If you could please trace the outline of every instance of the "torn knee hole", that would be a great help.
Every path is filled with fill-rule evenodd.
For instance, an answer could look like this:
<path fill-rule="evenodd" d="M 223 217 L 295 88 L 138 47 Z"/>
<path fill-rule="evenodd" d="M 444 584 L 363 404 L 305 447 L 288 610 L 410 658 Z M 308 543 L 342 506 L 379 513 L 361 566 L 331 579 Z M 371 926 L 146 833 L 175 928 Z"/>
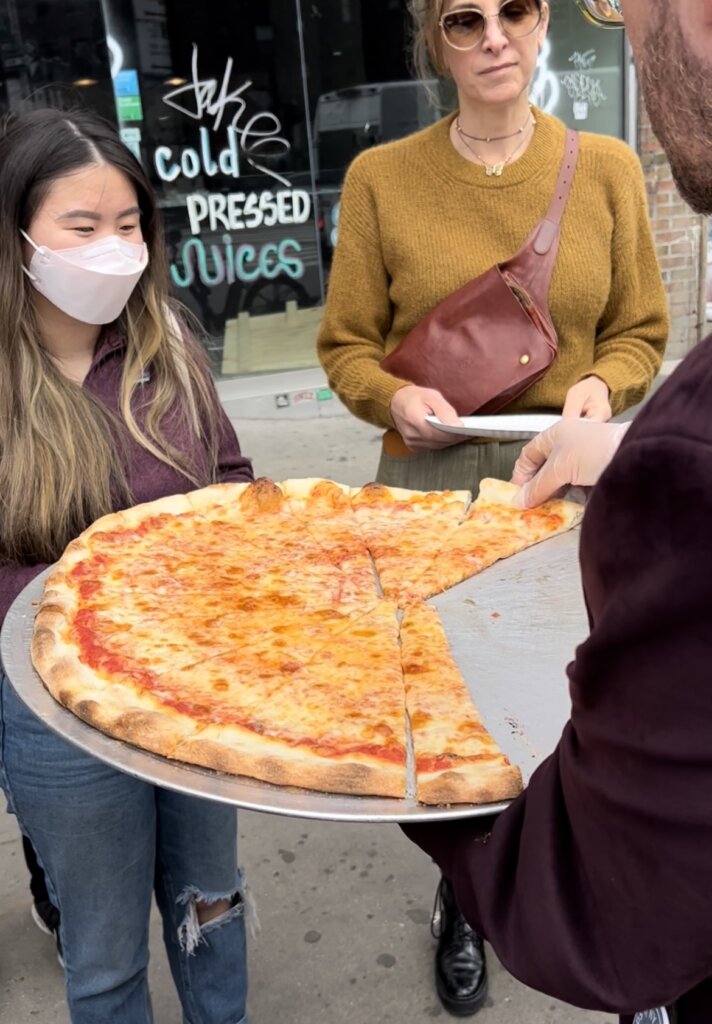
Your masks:
<path fill-rule="evenodd" d="M 206 941 L 203 935 L 203 929 L 209 925 L 216 927 L 243 913 L 243 895 L 239 890 L 230 895 L 216 894 L 207 895 L 192 887 L 187 887 L 179 897 L 177 902 L 185 905 L 186 910 L 184 919 L 178 929 L 178 939 L 180 948 L 190 954 L 195 952 L 197 946 Z"/>
<path fill-rule="evenodd" d="M 198 921 L 202 925 L 218 918 L 232 909 L 236 902 L 240 902 L 240 898 L 237 894 L 230 899 L 222 899 L 211 902 L 203 901 L 196 899 L 195 904 Z"/>

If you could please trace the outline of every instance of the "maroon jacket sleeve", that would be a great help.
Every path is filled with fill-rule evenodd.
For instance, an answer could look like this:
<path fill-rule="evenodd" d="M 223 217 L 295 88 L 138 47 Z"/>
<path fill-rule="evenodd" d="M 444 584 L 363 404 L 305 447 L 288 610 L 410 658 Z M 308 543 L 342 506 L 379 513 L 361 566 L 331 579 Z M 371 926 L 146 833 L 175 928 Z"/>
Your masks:
<path fill-rule="evenodd" d="M 407 834 L 431 854 L 454 884 L 462 912 L 487 937 L 510 972 L 528 985 L 581 1007 L 627 1013 L 669 1004 L 712 974 L 712 341 L 700 345 L 639 416 L 591 498 L 583 526 L 581 550 L 582 575 L 592 630 L 569 669 L 572 716 L 553 755 L 535 772 L 525 793 L 495 822 L 486 840 L 478 823 L 407 828 Z"/>

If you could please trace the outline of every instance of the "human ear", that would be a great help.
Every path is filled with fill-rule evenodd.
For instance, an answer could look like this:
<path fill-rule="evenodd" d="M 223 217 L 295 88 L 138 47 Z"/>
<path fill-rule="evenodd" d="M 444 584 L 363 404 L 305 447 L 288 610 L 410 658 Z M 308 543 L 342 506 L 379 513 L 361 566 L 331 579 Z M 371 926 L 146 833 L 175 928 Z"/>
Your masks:
<path fill-rule="evenodd" d="M 550 16 L 550 9 L 548 3 L 544 2 L 542 4 L 542 16 L 540 24 L 537 31 L 537 45 L 539 50 L 541 50 L 547 35 L 548 31 Z"/>

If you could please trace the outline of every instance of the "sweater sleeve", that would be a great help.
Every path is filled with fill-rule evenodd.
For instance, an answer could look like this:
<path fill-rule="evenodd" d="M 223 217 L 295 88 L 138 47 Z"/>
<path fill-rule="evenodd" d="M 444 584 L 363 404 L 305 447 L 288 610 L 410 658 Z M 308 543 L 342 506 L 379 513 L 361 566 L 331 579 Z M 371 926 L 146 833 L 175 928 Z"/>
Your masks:
<path fill-rule="evenodd" d="M 633 429 L 595 490 L 584 521 L 581 564 L 593 628 L 569 670 L 573 712 L 555 752 L 534 774 L 526 791 L 493 825 L 490 836 L 483 838 L 478 822 L 407 827 L 406 832 L 433 857 L 453 883 L 461 911 L 490 942 L 509 971 L 527 985 L 580 1007 L 628 1013 L 669 1004 L 709 976 L 712 944 L 712 689 L 709 684 L 712 659 L 712 442 L 672 435 L 643 437 Z"/>
<path fill-rule="evenodd" d="M 385 356 L 385 339 L 392 324 L 392 311 L 389 296 L 389 279 L 382 251 L 375 198 L 365 173 L 363 158 L 357 158 L 347 172 L 341 198 L 338 227 L 338 238 L 329 279 L 326 307 L 317 342 L 318 355 L 331 386 L 350 411 L 359 418 L 380 427 L 393 427 L 389 404 L 396 391 L 410 382 L 398 379 L 380 369 L 379 363 Z"/>
<path fill-rule="evenodd" d="M 584 376 L 596 375 L 608 385 L 613 415 L 617 415 L 643 399 L 661 366 L 670 326 L 667 302 L 650 227 L 642 168 L 635 154 L 626 152 L 626 159 L 620 163 L 615 181 L 615 219 L 611 253 L 611 285 L 609 298 L 597 328 L 594 365 Z"/>

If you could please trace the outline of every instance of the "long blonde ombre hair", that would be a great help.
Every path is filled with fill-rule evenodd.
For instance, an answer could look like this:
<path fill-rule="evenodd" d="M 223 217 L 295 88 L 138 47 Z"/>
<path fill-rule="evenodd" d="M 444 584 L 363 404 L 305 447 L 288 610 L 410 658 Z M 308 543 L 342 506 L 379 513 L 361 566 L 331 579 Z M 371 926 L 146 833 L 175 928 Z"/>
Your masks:
<path fill-rule="evenodd" d="M 206 367 L 194 346 L 184 342 L 168 293 L 168 271 L 162 230 L 151 185 L 141 166 L 107 122 L 87 112 L 66 113 L 47 109 L 11 117 L 3 125 L 0 140 L 0 562 L 54 562 L 69 542 L 94 520 L 120 506 L 132 504 L 120 438 L 126 431 L 147 451 L 185 476 L 186 490 L 213 482 L 216 468 L 209 479 L 163 436 L 162 424 L 168 412 L 184 418 L 185 424 L 208 452 L 210 465 L 217 467 L 218 427 L 213 393 Z M 97 161 L 97 157 L 122 172 L 137 191 L 143 237 L 149 252 L 149 264 L 115 326 L 127 342 L 120 397 L 121 425 L 92 395 L 60 372 L 41 341 L 33 308 L 32 285 L 23 271 L 22 229 L 27 231 L 51 184 L 59 178 Z M 149 365 L 154 395 L 142 428 L 138 424 L 131 404 L 135 386 Z"/>

